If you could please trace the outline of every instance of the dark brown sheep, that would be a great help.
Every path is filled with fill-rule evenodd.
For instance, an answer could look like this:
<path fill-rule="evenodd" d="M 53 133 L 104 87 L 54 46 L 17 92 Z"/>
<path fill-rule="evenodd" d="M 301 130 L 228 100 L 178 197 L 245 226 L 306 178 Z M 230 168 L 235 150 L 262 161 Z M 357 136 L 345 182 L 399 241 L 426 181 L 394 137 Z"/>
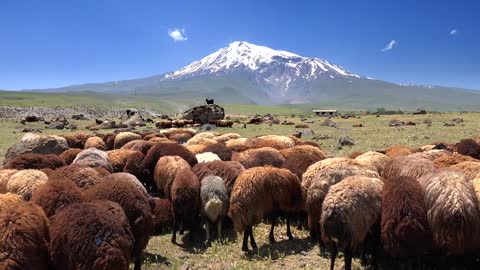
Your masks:
<path fill-rule="evenodd" d="M 55 214 L 68 206 L 72 204 L 77 203 L 83 202 L 83 196 L 80 188 L 76 186 L 74 182 L 64 179 L 52 179 L 52 177 L 49 181 L 43 184 L 33 193 L 31 201 L 42 207 L 47 217 L 51 217 Z"/>
<path fill-rule="evenodd" d="M 435 171 L 437 168 L 433 162 L 427 159 L 417 157 L 409 156 L 402 156 L 394 158 L 387 162 L 382 172 L 381 176 L 385 179 L 402 176 L 407 177 L 412 177 L 416 179 L 422 176 L 431 172 Z"/>
<path fill-rule="evenodd" d="M 152 133 L 142 136 L 142 139 L 145 141 L 149 141 L 150 139 L 158 137 L 159 138 L 166 138 L 164 137 L 166 136 L 161 133 Z"/>
<path fill-rule="evenodd" d="M 230 161 L 232 157 L 232 151 L 228 148 L 222 143 L 214 143 L 216 144 L 209 145 L 202 150 L 201 153 L 210 152 L 215 154 L 223 161 Z"/>
<path fill-rule="evenodd" d="M 201 181 L 205 176 L 212 175 L 221 177 L 225 183 L 226 188 L 229 195 L 230 195 L 232 189 L 237 178 L 245 169 L 241 163 L 234 161 L 211 161 L 213 162 L 199 163 L 193 167 L 193 171 Z"/>
<path fill-rule="evenodd" d="M 9 161 L 4 167 L 6 169 L 15 169 L 19 170 L 28 169 L 38 169 L 38 170 L 46 168 L 51 169 L 55 169 L 66 165 L 64 159 L 54 154 L 41 154 L 27 153 L 29 154 L 24 154 L 17 156 Z"/>
<path fill-rule="evenodd" d="M 131 141 L 124 145 L 121 149 L 126 149 L 138 151 L 142 152 L 145 156 L 147 154 L 151 147 L 152 147 L 156 144 L 153 142 L 141 140 L 133 140 L 135 141 Z"/>
<path fill-rule="evenodd" d="M 442 156 L 434 160 L 435 165 L 439 167 L 440 168 L 447 168 L 456 164 L 468 161 L 471 161 L 478 162 L 478 160 L 468 156 L 457 153 L 454 153 L 450 156 Z"/>
<path fill-rule="evenodd" d="M 195 221 L 198 217 L 201 203 L 200 202 L 200 182 L 196 175 L 189 169 L 185 169 L 177 174 L 172 184 L 171 191 L 172 205 L 174 220 L 173 226 L 172 243 L 176 243 L 176 233 L 181 225 L 180 233 L 185 229 L 192 229 Z"/>
<path fill-rule="evenodd" d="M 28 203 L 19 203 L 11 204 L 0 212 L 0 269 L 45 270 L 50 269 L 50 260 L 48 252 L 49 234 L 49 222 L 41 207 L 30 202 Z"/>
<path fill-rule="evenodd" d="M 84 197 L 86 201 L 103 200 L 109 200 L 118 203 L 124 210 L 131 227 L 135 241 L 133 257 L 135 258 L 135 269 L 140 269 L 142 262 L 142 257 L 143 251 L 148 243 L 149 239 L 153 232 L 154 227 L 150 204 L 146 194 L 140 190 L 136 184 L 129 181 L 102 181 L 84 192 Z"/>
<path fill-rule="evenodd" d="M 76 132 L 63 135 L 61 137 L 65 138 L 69 147 L 72 148 L 77 148 L 84 149 L 84 147 L 86 140 L 90 137 L 92 137 L 92 135 L 86 132 L 84 132 L 78 131 L 80 132 Z"/>
<path fill-rule="evenodd" d="M 393 146 L 385 150 L 385 154 L 388 156 L 394 158 L 392 157 L 406 156 L 411 154 L 415 152 L 416 151 L 412 149 L 404 146 L 400 146 L 396 145 L 398 146 Z"/>
<path fill-rule="evenodd" d="M 391 256 L 395 258 L 402 258 L 406 259 L 423 255 L 432 248 L 432 234 L 428 223 L 424 197 L 424 190 L 418 181 L 410 177 L 394 177 L 384 181 L 382 195 L 381 235 L 385 251 Z"/>
<path fill-rule="evenodd" d="M 179 156 L 189 163 L 189 165 L 193 167 L 198 163 L 194 155 L 187 149 L 184 146 L 172 143 L 158 143 L 151 148 L 142 163 L 142 166 L 149 171 L 151 176 L 153 175 L 153 171 L 157 162 L 161 157 L 166 156 Z"/>
<path fill-rule="evenodd" d="M 456 151 L 460 154 L 464 155 L 469 156 L 476 159 L 480 159 L 480 146 L 475 140 L 471 139 L 464 139 L 459 142 L 456 146 Z"/>
<path fill-rule="evenodd" d="M 232 220 L 236 231 L 244 233 L 242 248 L 243 251 L 248 251 L 248 238 L 250 238 L 252 248 L 257 249 L 253 234 L 253 226 L 257 224 L 264 218 L 268 217 L 272 219 L 272 224 L 269 236 L 270 242 L 274 242 L 274 228 L 277 216 L 284 213 L 287 214 L 287 235 L 289 239 L 293 239 L 290 229 L 290 221 L 289 214 L 298 212 L 303 209 L 302 196 L 300 181 L 296 175 L 285 169 L 270 167 L 256 167 L 244 171 L 239 175 L 231 193 L 229 210 L 228 215 Z"/>
<path fill-rule="evenodd" d="M 281 167 L 286 160 L 279 151 L 273 148 L 269 147 L 265 147 L 256 149 L 251 149 L 238 153 L 234 153 L 231 160 L 240 162 L 246 169 L 254 167 L 270 166 L 277 167 Z"/>
<path fill-rule="evenodd" d="M 67 165 L 68 165 L 72 164 L 76 157 L 83 149 L 75 148 L 71 148 L 67 150 L 66 150 L 62 153 L 60 155 L 61 158 L 63 158 L 66 164 Z"/>
<path fill-rule="evenodd" d="M 289 170 L 296 175 L 301 179 L 303 174 L 307 169 L 311 165 L 321 160 L 326 158 L 326 154 L 319 149 L 315 147 L 307 145 L 303 145 L 290 148 L 279 151 L 284 156 L 286 160 L 283 164 L 283 168 L 285 168 Z"/>
<path fill-rule="evenodd" d="M 91 269 L 118 270 L 128 270 L 131 257 L 134 245 L 134 239 L 124 213 L 122 213 L 120 206 L 116 204 L 117 211 L 109 208 L 113 207 L 111 202 L 105 203 L 99 201 L 92 203 L 84 203 L 74 204 L 68 207 L 54 216 L 50 229 L 51 242 L 50 243 L 50 252 L 53 263 L 56 269 L 68 269 L 87 270 Z"/>
<path fill-rule="evenodd" d="M 155 230 L 154 235 L 161 235 L 165 233 L 173 228 L 173 219 L 174 221 L 173 214 L 172 205 L 169 199 L 154 198 L 155 207 L 152 209 L 154 223 L 155 225 Z"/>
<path fill-rule="evenodd" d="M 87 189 L 93 186 L 101 181 L 102 176 L 95 168 L 88 167 L 72 164 L 73 165 L 66 166 L 58 169 L 49 174 L 49 178 L 54 179 L 66 179 L 71 181 L 77 185 L 77 186 L 83 190 Z"/>
<path fill-rule="evenodd" d="M 106 145 L 107 150 L 113 150 L 114 148 L 115 139 L 117 134 L 113 133 L 106 133 L 102 138 Z"/>
<path fill-rule="evenodd" d="M 168 137 L 168 139 L 175 141 L 181 144 L 186 143 L 190 138 L 191 140 L 192 136 L 190 133 L 184 132 L 177 132 L 170 134 Z"/>

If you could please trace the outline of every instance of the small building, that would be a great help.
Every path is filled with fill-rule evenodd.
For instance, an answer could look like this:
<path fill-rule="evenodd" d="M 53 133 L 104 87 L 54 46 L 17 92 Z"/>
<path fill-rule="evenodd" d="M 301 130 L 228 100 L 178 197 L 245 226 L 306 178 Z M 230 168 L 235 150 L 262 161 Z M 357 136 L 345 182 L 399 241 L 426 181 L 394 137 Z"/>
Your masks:
<path fill-rule="evenodd" d="M 312 110 L 313 114 L 314 112 L 316 116 L 327 117 L 333 117 L 337 115 L 337 110 Z"/>

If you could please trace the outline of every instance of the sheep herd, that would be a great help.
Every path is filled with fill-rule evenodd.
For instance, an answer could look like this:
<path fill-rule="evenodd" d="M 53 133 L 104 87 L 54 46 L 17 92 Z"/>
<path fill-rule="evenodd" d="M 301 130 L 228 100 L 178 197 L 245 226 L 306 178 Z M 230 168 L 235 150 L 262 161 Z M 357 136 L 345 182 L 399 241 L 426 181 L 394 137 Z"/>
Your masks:
<path fill-rule="evenodd" d="M 236 133 L 199 132 L 188 128 L 171 128 L 148 133 L 124 132 L 106 134 L 77 132 L 61 136 L 26 134 L 20 141 L 31 144 L 54 141 L 67 146 L 62 153 L 48 152 L 49 146 L 35 148 L 43 151 L 9 155 L 0 172 L 0 269 L 128 269 L 132 262 L 135 269 L 142 269 L 143 252 L 152 236 L 171 232 L 171 242 L 176 243 L 177 232 L 204 230 L 207 241 L 224 236 L 222 229 L 243 233 L 242 251 L 257 250 L 253 227 L 267 220 L 271 226 L 269 241 L 275 242 L 274 229 L 281 216 L 285 222 L 287 239 L 294 239 L 290 225 L 308 228 L 313 240 L 318 241 L 320 252 L 329 252 L 332 270 L 339 251 L 344 254 L 345 270 L 351 269 L 352 258 L 359 258 L 363 264 L 384 269 L 476 269 L 480 254 L 480 146 L 475 139 L 467 139 L 455 144 L 436 142 L 418 149 L 395 145 L 387 149 L 353 154 L 349 157 L 329 157 L 317 143 L 302 140 L 293 136 L 272 135 L 244 138 Z"/>

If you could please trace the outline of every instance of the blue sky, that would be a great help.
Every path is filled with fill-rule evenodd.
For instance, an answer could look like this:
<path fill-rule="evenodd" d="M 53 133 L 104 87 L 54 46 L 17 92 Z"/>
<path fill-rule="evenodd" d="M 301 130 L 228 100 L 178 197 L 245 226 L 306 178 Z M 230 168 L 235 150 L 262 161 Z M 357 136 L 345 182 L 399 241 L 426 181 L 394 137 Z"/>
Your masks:
<path fill-rule="evenodd" d="M 190 0 L 161 1 L 83 0 L 6 0 L 0 2 L 0 89 L 22 89 L 56 87 L 84 83 L 136 78 L 160 74 L 180 68 L 211 53 L 233 41 L 243 40 L 256 44 L 289 51 L 302 55 L 323 58 L 361 75 L 394 82 L 452 86 L 480 89 L 480 0 L 399 0 L 395 1 L 321 0 L 264 1 L 260 0 L 225 1 Z"/>

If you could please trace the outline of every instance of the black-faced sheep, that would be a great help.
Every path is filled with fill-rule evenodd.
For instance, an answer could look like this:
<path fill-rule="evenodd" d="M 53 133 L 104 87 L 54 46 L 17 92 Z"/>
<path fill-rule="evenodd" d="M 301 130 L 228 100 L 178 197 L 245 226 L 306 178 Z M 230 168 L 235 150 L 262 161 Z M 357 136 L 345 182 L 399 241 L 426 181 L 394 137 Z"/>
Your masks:
<path fill-rule="evenodd" d="M 25 154 L 17 156 L 9 161 L 4 167 L 6 169 L 15 169 L 19 170 L 30 169 L 38 169 L 38 170 L 46 168 L 55 169 L 66 165 L 64 159 L 54 154 L 45 154 L 47 155 L 28 153 L 30 154 Z"/>
<path fill-rule="evenodd" d="M 74 204 L 68 207 L 54 216 L 50 229 L 50 252 L 53 263 L 56 269 L 76 269 L 80 270 L 97 269 L 111 269 L 128 270 L 135 240 L 131 233 L 129 224 L 124 214 L 119 205 L 108 202 L 97 201 L 93 203 L 84 203 Z M 116 207 L 117 209 L 110 210 L 112 207 Z"/>
<path fill-rule="evenodd" d="M 232 151 L 225 146 L 225 144 L 221 143 L 216 143 L 206 146 L 200 153 L 209 152 L 216 154 L 222 161 L 230 161 L 232 157 Z"/>
<path fill-rule="evenodd" d="M 315 147 L 306 145 L 298 146 L 281 150 L 280 153 L 284 156 L 286 160 L 283 164 L 283 167 L 289 170 L 297 175 L 301 179 L 303 174 L 307 169 L 311 165 L 317 162 L 326 158 L 326 155 L 319 149 Z"/>
<path fill-rule="evenodd" d="M 274 229 L 276 218 L 279 214 L 285 213 L 287 222 L 287 235 L 289 239 L 293 239 L 290 229 L 290 223 L 289 214 L 301 211 L 303 207 L 302 200 L 302 193 L 299 179 L 296 175 L 285 169 L 270 167 L 259 167 L 246 170 L 240 174 L 235 183 L 230 196 L 230 203 L 228 215 L 232 220 L 236 231 L 244 233 L 242 248 L 243 251 L 248 251 L 248 238 L 250 238 L 250 242 L 253 249 L 257 248 L 253 234 L 253 226 L 257 224 L 264 218 L 270 217 L 272 220 L 272 225 L 269 236 L 269 241 L 274 242 Z"/>
<path fill-rule="evenodd" d="M 135 241 L 133 257 L 135 258 L 135 269 L 140 269 L 142 262 L 142 255 L 144 249 L 148 243 L 149 239 L 153 232 L 154 227 L 150 203 L 146 194 L 139 189 L 138 185 L 129 181 L 102 181 L 84 192 L 84 198 L 86 201 L 103 200 L 109 200 L 118 203 L 124 210 L 131 227 Z"/>
<path fill-rule="evenodd" d="M 330 249 L 330 256 L 331 262 L 330 269 L 334 270 L 334 262 L 339 250 L 343 251 L 345 258 L 345 270 L 351 270 L 351 263 L 353 255 L 365 246 L 366 240 L 374 225 L 379 223 L 381 212 L 381 194 L 383 183 L 380 179 L 361 176 L 351 176 L 332 186 L 327 194 L 323 203 L 320 224 L 322 231 L 322 239 Z"/>
<path fill-rule="evenodd" d="M 286 160 L 279 151 L 273 148 L 269 147 L 265 147 L 256 149 L 251 149 L 238 153 L 234 153 L 231 160 L 240 162 L 246 169 L 255 167 L 270 166 L 277 167 L 281 167 Z"/>
<path fill-rule="evenodd" d="M 427 219 L 433 234 L 434 245 L 446 255 L 465 255 L 469 253 L 478 251 L 480 244 L 479 238 L 480 228 L 480 213 L 478 201 L 472 183 L 468 181 L 461 172 L 446 170 L 442 170 L 425 175 L 418 180 L 425 190 L 425 201 L 427 212 Z"/>
<path fill-rule="evenodd" d="M 48 251 L 49 235 L 49 222 L 42 209 L 38 206 L 32 203 L 13 203 L 6 208 L 0 211 L 0 246 L 0 269 L 7 269 L 45 270 L 50 269 L 50 260 Z"/>
<path fill-rule="evenodd" d="M 23 197 L 24 200 L 30 200 L 33 193 L 40 185 L 48 181 L 48 176 L 43 172 L 38 170 L 34 170 L 28 169 L 30 170 L 21 170 L 12 175 L 7 183 L 7 190 L 8 192 L 17 194 Z"/>
<path fill-rule="evenodd" d="M 90 149 L 83 150 L 83 151 L 79 153 L 75 159 L 72 164 L 91 167 L 96 168 L 101 167 L 112 173 L 114 171 L 110 160 L 108 156 L 107 152 L 102 151 L 94 148 L 90 148 Z"/>
<path fill-rule="evenodd" d="M 464 139 L 459 142 L 455 147 L 457 152 L 460 154 L 464 155 L 469 156 L 476 159 L 480 159 L 480 146 L 475 140 L 471 139 Z"/>
<path fill-rule="evenodd" d="M 58 169 L 49 174 L 49 178 L 56 179 L 67 179 L 71 181 L 77 185 L 77 186 L 83 190 L 87 189 L 93 186 L 101 181 L 102 175 L 94 168 L 88 167 L 72 164 L 73 165 L 66 166 Z"/>
<path fill-rule="evenodd" d="M 423 188 L 418 181 L 410 177 L 396 177 L 385 180 L 382 192 L 381 235 L 385 251 L 392 257 L 404 259 L 415 258 L 422 256 L 432 248 L 432 234 L 428 223 L 424 192 Z"/>
<path fill-rule="evenodd" d="M 116 135 L 114 142 L 114 149 L 119 149 L 124 145 L 129 142 L 135 140 L 142 140 L 141 135 L 131 132 L 122 132 Z"/>
<path fill-rule="evenodd" d="M 201 180 L 207 176 L 211 175 L 218 176 L 224 180 L 226 188 L 229 195 L 231 194 L 231 191 L 237 178 L 245 169 L 241 163 L 234 161 L 226 161 L 228 162 L 220 161 L 212 161 L 214 162 L 200 163 L 193 167 L 193 171 L 197 176 Z"/>
<path fill-rule="evenodd" d="M 169 230 L 173 228 L 173 219 L 174 221 L 173 214 L 172 204 L 169 199 L 155 198 L 153 199 L 155 206 L 152 211 L 155 226 L 155 230 L 154 235 L 158 235 L 165 234 Z"/>
<path fill-rule="evenodd" d="M 84 150 L 82 149 L 76 148 L 72 148 L 67 150 L 66 150 L 62 153 L 59 156 L 64 159 L 64 160 L 67 166 L 68 165 L 72 164 L 75 159 L 80 152 Z"/>
<path fill-rule="evenodd" d="M 190 169 L 190 166 L 185 160 L 178 156 L 164 156 L 159 159 L 155 167 L 154 174 L 154 179 L 159 193 L 167 198 L 171 199 L 171 195 L 170 193 L 172 184 L 177 174 L 182 171 L 186 169 Z"/>
<path fill-rule="evenodd" d="M 42 207 L 47 217 L 51 218 L 54 214 L 72 204 L 77 203 L 83 202 L 83 196 L 80 188 L 76 186 L 74 182 L 68 180 L 62 179 L 50 179 L 49 181 L 39 186 L 35 191 L 32 196 L 31 201 Z"/>
<path fill-rule="evenodd" d="M 102 138 L 95 136 L 89 138 L 85 141 L 84 148 L 84 149 L 93 148 L 100 149 L 98 150 L 106 151 L 107 149 L 106 143 L 104 142 Z"/>
<path fill-rule="evenodd" d="M 217 238 L 221 238 L 221 232 L 222 220 L 226 217 L 229 205 L 229 197 L 223 179 L 217 176 L 209 175 L 201 180 L 201 187 L 200 194 L 202 206 L 201 213 L 205 220 L 206 228 L 206 237 L 207 241 L 210 241 L 210 224 L 217 226 Z"/>
<path fill-rule="evenodd" d="M 393 158 L 388 162 L 386 164 L 382 173 L 382 177 L 386 179 L 403 176 L 406 177 L 412 177 L 416 179 L 422 176 L 431 172 L 435 171 L 437 168 L 433 162 L 427 159 L 417 157 L 405 156 L 401 156 L 399 157 Z"/>
<path fill-rule="evenodd" d="M 185 229 L 193 229 L 193 223 L 198 216 L 200 205 L 200 183 L 196 175 L 189 169 L 186 169 L 179 172 L 176 176 L 172 184 L 171 191 L 171 197 L 174 220 L 171 242 L 176 244 L 176 233 L 181 225 L 180 233 Z"/>

